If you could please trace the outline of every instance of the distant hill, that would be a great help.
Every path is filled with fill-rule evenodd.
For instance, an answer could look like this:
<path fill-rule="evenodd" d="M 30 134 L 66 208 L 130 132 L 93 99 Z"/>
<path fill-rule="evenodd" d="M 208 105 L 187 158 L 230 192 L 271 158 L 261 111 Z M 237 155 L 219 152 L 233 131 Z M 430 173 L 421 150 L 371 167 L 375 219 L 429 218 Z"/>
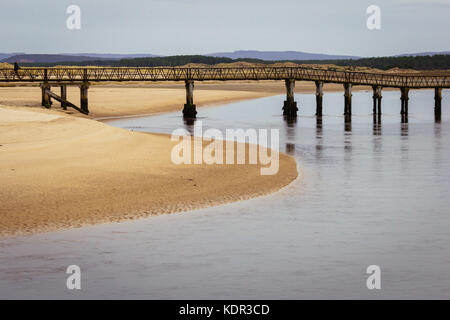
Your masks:
<path fill-rule="evenodd" d="M 240 51 L 229 52 L 225 52 L 206 54 L 206 56 L 221 57 L 225 57 L 233 59 L 247 59 L 247 58 L 264 60 L 269 61 L 281 61 L 285 60 L 294 61 L 304 61 L 308 60 L 310 61 L 333 60 L 356 60 L 364 57 L 341 55 L 332 55 L 294 51 L 267 51 L 245 50 L 238 50 Z M 443 51 L 439 52 L 431 52 L 409 53 L 391 56 L 394 57 L 407 57 L 422 56 L 445 55 L 450 54 L 450 51 Z"/>
<path fill-rule="evenodd" d="M 13 63 L 17 61 L 19 63 L 48 63 L 71 62 L 95 61 L 100 60 L 111 60 L 130 59 L 146 57 L 157 57 L 156 55 L 148 54 L 94 54 L 85 53 L 78 54 L 68 53 L 66 54 L 4 54 L 4 57 L 2 58 L 0 53 L 0 62 L 4 62 Z"/>
<path fill-rule="evenodd" d="M 58 54 L 21 54 L 19 55 L 14 55 L 0 61 L 1 62 L 5 62 L 12 63 L 16 62 L 21 63 L 45 63 L 66 62 L 74 62 L 89 61 L 98 60 L 98 58 L 83 56 L 62 55 Z"/>
<path fill-rule="evenodd" d="M 15 55 L 23 54 L 25 53 L 0 53 L 0 61 L 4 59 L 8 58 Z"/>
<path fill-rule="evenodd" d="M 224 57 L 234 59 L 247 59 L 247 58 L 264 60 L 269 61 L 292 60 L 327 60 L 350 59 L 356 59 L 361 58 L 356 56 L 338 55 L 331 55 L 323 54 L 311 53 L 296 51 L 267 51 L 245 50 L 240 50 L 238 51 L 230 52 L 226 52 L 206 54 L 206 56 L 220 57 Z"/>
<path fill-rule="evenodd" d="M 0 61 L 7 58 L 11 56 L 10 54 L 0 53 Z"/>

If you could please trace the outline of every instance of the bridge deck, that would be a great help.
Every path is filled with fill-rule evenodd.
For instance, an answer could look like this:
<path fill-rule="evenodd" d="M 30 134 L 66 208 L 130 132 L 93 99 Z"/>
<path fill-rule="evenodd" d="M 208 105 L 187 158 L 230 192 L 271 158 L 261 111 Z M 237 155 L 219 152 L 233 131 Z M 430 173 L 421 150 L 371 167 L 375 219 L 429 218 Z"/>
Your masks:
<path fill-rule="evenodd" d="M 235 67 L 229 68 L 205 67 L 193 68 L 171 67 L 138 68 L 126 67 L 108 67 L 74 68 L 68 67 L 66 68 L 22 68 L 17 73 L 12 69 L 0 69 L 0 82 L 54 82 L 67 83 L 120 81 L 177 81 L 192 80 L 196 81 L 217 80 L 221 81 L 234 80 L 278 80 L 293 79 L 301 81 L 318 81 L 326 83 L 350 83 L 354 85 L 366 85 L 388 87 L 429 88 L 450 88 L 450 73 L 445 72 L 438 75 L 432 75 L 425 73 L 409 74 L 375 73 L 299 67 L 250 67 L 241 68 Z"/>

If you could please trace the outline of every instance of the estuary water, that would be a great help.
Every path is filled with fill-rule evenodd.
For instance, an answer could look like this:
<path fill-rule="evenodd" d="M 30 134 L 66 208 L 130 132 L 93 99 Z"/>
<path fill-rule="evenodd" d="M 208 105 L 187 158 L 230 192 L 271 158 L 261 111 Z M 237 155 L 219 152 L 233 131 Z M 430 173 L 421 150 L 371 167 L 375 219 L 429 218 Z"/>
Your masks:
<path fill-rule="evenodd" d="M 444 90 L 442 122 L 434 122 L 434 92 L 430 90 L 411 91 L 408 123 L 401 123 L 399 91 L 383 91 L 383 114 L 380 123 L 373 123 L 371 92 L 354 92 L 353 97 L 353 115 L 351 124 L 345 124 L 343 115 L 343 93 L 325 93 L 324 98 L 324 115 L 320 123 L 315 116 L 315 97 L 311 94 L 296 94 L 300 113 L 297 121 L 287 121 L 280 115 L 284 97 L 277 96 L 199 109 L 197 123 L 185 124 L 179 112 L 148 117 L 112 121 L 108 124 L 133 130 L 169 133 L 180 127 L 190 130 L 201 121 L 204 128 L 278 128 L 280 132 L 280 150 L 297 158 L 299 178 L 287 187 L 269 196 L 205 209 L 114 224 L 107 224 L 44 234 L 0 240 L 0 298 L 21 298 L 38 299 L 53 298 L 242 299 L 362 298 L 366 299 L 427 298 L 450 299 L 450 92 Z M 66 267 L 75 264 L 81 268 L 81 290 L 66 290 Z M 368 290 L 366 286 L 366 268 L 375 264 L 381 268 L 381 290 Z"/>

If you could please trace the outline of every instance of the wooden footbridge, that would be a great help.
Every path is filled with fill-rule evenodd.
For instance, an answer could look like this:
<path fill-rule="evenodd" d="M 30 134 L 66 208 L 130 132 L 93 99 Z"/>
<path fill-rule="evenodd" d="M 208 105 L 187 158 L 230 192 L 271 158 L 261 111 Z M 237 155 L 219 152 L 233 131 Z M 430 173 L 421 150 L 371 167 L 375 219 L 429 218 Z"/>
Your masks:
<path fill-rule="evenodd" d="M 76 67 L 56 68 L 23 68 L 17 71 L 10 69 L 0 69 L 0 82 L 19 83 L 37 82 L 41 84 L 42 94 L 42 105 L 49 108 L 52 98 L 60 102 L 63 108 L 71 107 L 83 113 L 88 114 L 88 92 L 89 84 L 94 82 L 165 81 L 184 81 L 186 90 L 186 103 L 183 110 L 184 117 L 195 117 L 197 113 L 193 98 L 194 81 L 267 80 L 285 80 L 287 97 L 283 107 L 283 114 L 287 116 L 296 116 L 298 109 L 294 97 L 295 81 L 314 81 L 316 85 L 316 116 L 322 116 L 323 83 L 338 83 L 343 85 L 344 91 L 344 115 L 350 117 L 352 112 L 352 87 L 356 85 L 373 86 L 373 115 L 381 115 L 382 88 L 398 88 L 401 92 L 401 114 L 407 117 L 408 111 L 409 89 L 416 89 L 431 88 L 435 90 L 435 114 L 436 120 L 440 120 L 441 112 L 442 88 L 450 88 L 450 73 L 442 72 L 433 74 L 427 73 L 392 73 L 347 71 L 332 69 L 324 69 L 308 67 L 196 67 L 192 68 L 172 67 L 139 68 L 125 67 L 102 67 L 80 68 Z M 79 107 L 68 101 L 66 96 L 67 86 L 80 86 L 80 103 Z M 62 88 L 59 96 L 50 89 L 56 86 Z"/>

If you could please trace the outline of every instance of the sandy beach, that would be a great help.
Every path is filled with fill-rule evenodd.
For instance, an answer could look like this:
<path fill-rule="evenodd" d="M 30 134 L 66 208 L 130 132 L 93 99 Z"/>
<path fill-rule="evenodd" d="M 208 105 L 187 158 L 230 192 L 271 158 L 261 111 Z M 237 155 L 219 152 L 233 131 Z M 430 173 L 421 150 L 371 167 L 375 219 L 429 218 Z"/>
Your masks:
<path fill-rule="evenodd" d="M 91 87 L 89 93 L 90 116 L 84 116 L 73 110 L 62 111 L 58 102 L 53 103 L 52 109 L 48 110 L 40 107 L 40 89 L 36 87 L 0 87 L 0 178 L 2 185 L 0 196 L 0 235 L 5 236 L 43 232 L 98 223 L 119 221 L 164 213 L 171 213 L 245 199 L 273 192 L 288 184 L 298 176 L 295 159 L 280 153 L 280 168 L 277 174 L 272 176 L 260 176 L 260 165 L 176 165 L 171 162 L 170 153 L 174 144 L 167 135 L 139 133 L 111 127 L 93 119 L 148 114 L 180 110 L 185 98 L 185 91 L 182 83 L 159 83 L 151 84 L 133 83 L 126 86 L 111 84 Z M 241 83 L 196 83 L 195 102 L 199 107 L 256 98 L 284 93 L 284 83 L 275 81 L 260 83 L 253 82 Z M 314 83 L 298 83 L 295 90 L 299 93 L 314 92 Z M 79 99 L 79 89 L 69 86 L 68 99 L 76 103 Z M 341 90 L 341 85 L 326 85 L 325 90 L 330 91 Z"/>

